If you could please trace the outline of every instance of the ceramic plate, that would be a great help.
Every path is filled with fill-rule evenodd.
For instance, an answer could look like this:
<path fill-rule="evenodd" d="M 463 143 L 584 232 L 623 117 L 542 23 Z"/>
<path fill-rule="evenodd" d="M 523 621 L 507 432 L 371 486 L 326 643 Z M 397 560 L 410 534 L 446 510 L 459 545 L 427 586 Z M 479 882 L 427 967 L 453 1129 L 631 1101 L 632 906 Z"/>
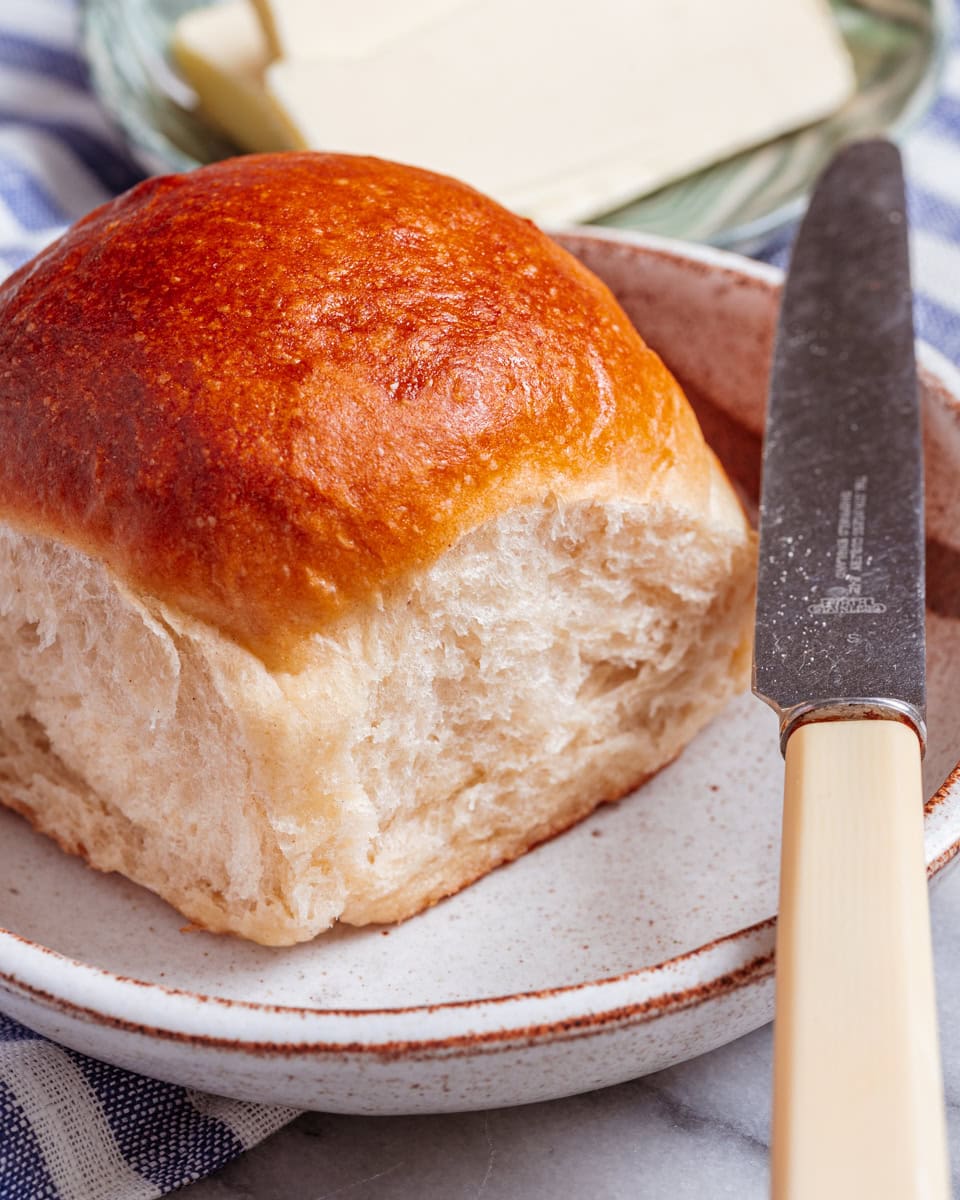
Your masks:
<path fill-rule="evenodd" d="M 735 1038 L 770 1019 L 782 768 L 773 713 L 746 695 L 734 703 L 645 788 L 398 928 L 342 929 L 293 949 L 273 950 L 181 928 L 184 920 L 151 894 L 117 876 L 101 876 L 61 852 L 10 812 L 0 815 L 0 1009 L 70 1046 L 144 1073 L 236 1097 L 347 1112 L 412 1112 L 500 1106 L 584 1091 L 659 1069 Z M 565 240 L 617 293 L 630 315 L 683 379 L 713 443 L 750 504 L 756 497 L 763 400 L 778 297 L 776 271 L 726 254 L 663 242 L 578 232 Z M 960 693 L 960 492 L 960 383 L 949 367 L 927 353 L 923 389 L 928 434 L 930 738 L 926 761 L 928 861 L 937 872 L 960 846 Z"/>
<path fill-rule="evenodd" d="M 833 0 L 838 22 L 854 63 L 858 86 L 854 98 L 834 117 L 707 168 L 600 219 L 600 224 L 746 248 L 799 215 L 807 190 L 842 140 L 884 132 L 899 138 L 927 108 L 934 94 L 941 69 L 951 9 L 950 0 Z M 95 89 L 126 138 L 133 154 L 148 172 L 180 171 L 236 153 L 237 148 L 209 131 L 194 115 L 195 95 L 172 68 L 167 52 L 174 21 L 184 12 L 212 0 L 86 0 L 85 39 Z"/>

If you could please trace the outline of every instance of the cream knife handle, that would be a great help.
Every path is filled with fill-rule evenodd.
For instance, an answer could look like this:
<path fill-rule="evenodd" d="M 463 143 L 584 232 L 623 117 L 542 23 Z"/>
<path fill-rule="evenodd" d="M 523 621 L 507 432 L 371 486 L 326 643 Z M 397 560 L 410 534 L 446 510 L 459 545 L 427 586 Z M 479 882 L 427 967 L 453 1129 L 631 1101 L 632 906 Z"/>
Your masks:
<path fill-rule="evenodd" d="M 781 888 L 777 948 L 772 1187 L 775 1200 L 948 1200 L 950 1189 L 936 1017 L 923 835 L 920 745 L 911 727 L 891 719 L 807 723 L 794 730 L 787 743 Z"/>

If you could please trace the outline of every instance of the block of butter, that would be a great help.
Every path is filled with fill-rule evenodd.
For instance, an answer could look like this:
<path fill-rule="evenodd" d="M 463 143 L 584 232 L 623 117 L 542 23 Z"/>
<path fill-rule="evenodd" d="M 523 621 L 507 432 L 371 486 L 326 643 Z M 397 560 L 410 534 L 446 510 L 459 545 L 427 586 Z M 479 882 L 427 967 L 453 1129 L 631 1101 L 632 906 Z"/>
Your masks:
<path fill-rule="evenodd" d="M 382 0 L 358 0 L 341 11 L 357 21 L 354 38 L 338 42 L 327 6 L 308 0 L 255 0 L 268 32 L 258 34 L 244 0 L 234 0 L 215 11 L 219 20 L 245 23 L 249 45 L 243 56 L 229 37 L 199 27 L 203 11 L 178 29 L 178 58 L 211 117 L 219 106 L 206 90 L 218 90 L 221 103 L 235 80 L 244 77 L 243 96 L 231 95 L 218 108 L 232 110 L 239 125 L 252 105 L 262 113 L 237 140 L 247 148 L 306 147 L 382 156 L 452 174 L 545 224 L 588 219 L 730 154 L 827 115 L 849 98 L 855 85 L 851 63 L 825 0 L 632 0 L 593 0 L 589 8 L 562 0 L 421 0 L 406 6 Z M 228 129 L 225 110 L 216 121 Z"/>

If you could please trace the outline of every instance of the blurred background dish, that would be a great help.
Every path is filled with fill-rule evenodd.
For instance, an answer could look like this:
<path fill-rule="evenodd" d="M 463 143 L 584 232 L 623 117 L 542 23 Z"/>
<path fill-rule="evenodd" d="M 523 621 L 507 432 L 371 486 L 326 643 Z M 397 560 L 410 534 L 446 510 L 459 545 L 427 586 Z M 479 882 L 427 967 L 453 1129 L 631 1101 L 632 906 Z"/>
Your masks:
<path fill-rule="evenodd" d="M 807 189 L 839 143 L 851 137 L 885 132 L 899 138 L 924 113 L 936 92 L 951 12 L 949 0 L 835 0 L 832 7 L 855 68 L 857 91 L 836 115 L 714 164 L 595 219 L 594 223 L 624 230 L 633 229 L 745 249 L 756 246 L 801 213 Z M 196 96 L 172 63 L 170 48 L 174 25 L 187 11 L 208 5 L 211 0 L 87 0 L 84 12 L 84 36 L 94 86 L 102 102 L 123 133 L 138 164 L 149 173 L 181 171 L 237 153 L 237 146 L 210 129 L 195 113 Z"/>

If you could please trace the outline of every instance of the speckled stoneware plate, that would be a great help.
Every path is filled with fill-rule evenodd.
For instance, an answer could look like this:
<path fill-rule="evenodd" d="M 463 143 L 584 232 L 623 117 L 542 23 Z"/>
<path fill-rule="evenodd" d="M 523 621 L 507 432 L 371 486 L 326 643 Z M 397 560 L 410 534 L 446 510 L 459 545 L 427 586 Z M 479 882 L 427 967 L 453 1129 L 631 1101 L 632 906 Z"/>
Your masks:
<path fill-rule="evenodd" d="M 832 0 L 840 29 L 851 55 L 857 79 L 857 92 L 838 114 L 807 128 L 719 162 L 599 219 L 600 224 L 743 248 L 758 243 L 800 214 L 809 188 L 841 141 L 884 132 L 895 138 L 902 136 L 925 111 L 934 95 L 943 62 L 953 0 Z M 84 30 L 94 86 L 140 164 L 149 172 L 180 171 L 238 152 L 236 147 L 211 132 L 195 114 L 196 94 L 178 75 L 168 51 L 173 24 L 182 13 L 213 0 L 86 0 Z"/>
<path fill-rule="evenodd" d="M 588 1090 L 659 1069 L 735 1038 L 770 1019 L 782 768 L 773 713 L 746 695 L 734 703 L 671 765 L 639 792 L 398 928 L 343 929 L 291 950 L 267 950 L 230 938 L 182 931 L 183 919 L 151 894 L 116 876 L 101 876 L 65 855 L 10 812 L 0 818 L 0 1009 L 70 1046 L 145 1073 L 232 1096 L 349 1112 L 410 1112 L 507 1105 Z M 780 278 L 774 270 L 720 252 L 588 232 L 570 235 L 566 243 L 611 285 L 640 329 L 683 379 L 714 445 L 750 504 L 756 497 L 762 412 Z M 924 351 L 922 381 L 928 436 L 930 736 L 926 765 L 928 862 L 936 873 L 955 855 L 960 839 L 960 571 L 960 381 L 947 364 Z"/>

